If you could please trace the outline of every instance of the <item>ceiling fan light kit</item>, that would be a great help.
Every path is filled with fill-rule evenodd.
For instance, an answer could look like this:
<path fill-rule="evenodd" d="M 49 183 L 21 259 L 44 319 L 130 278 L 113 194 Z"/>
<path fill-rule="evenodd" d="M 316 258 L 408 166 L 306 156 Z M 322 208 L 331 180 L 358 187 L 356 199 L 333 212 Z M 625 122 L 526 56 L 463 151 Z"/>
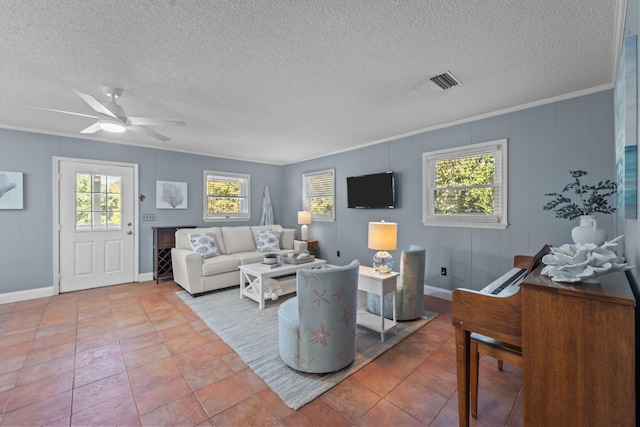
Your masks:
<path fill-rule="evenodd" d="M 126 129 L 126 125 L 121 122 L 117 120 L 113 119 L 105 118 L 99 119 L 99 125 L 100 129 L 110 132 L 117 133 L 123 133 Z"/>

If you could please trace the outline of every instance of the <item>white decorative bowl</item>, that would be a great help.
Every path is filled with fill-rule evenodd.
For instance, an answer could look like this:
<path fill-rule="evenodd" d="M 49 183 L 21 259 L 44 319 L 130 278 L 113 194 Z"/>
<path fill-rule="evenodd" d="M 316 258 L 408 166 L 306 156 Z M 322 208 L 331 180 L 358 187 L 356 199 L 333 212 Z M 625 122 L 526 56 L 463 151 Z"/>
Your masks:
<path fill-rule="evenodd" d="M 276 264 L 278 262 L 278 258 L 272 258 L 264 257 L 264 260 L 263 260 L 265 264 Z"/>
<path fill-rule="evenodd" d="M 619 237 L 600 246 L 590 243 L 573 245 L 569 244 L 551 248 L 551 253 L 544 256 L 541 261 L 546 265 L 540 273 L 551 277 L 553 281 L 566 282 L 572 282 L 599 283 L 602 276 L 611 272 L 631 269 L 623 258 L 607 248 L 617 245 L 616 241 L 623 236 Z"/>

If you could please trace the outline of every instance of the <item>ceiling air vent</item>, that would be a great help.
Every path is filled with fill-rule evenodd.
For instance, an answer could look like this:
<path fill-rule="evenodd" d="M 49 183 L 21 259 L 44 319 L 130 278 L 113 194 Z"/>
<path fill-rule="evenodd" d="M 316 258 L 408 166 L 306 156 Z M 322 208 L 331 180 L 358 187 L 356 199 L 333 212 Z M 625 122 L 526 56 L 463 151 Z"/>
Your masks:
<path fill-rule="evenodd" d="M 460 83 L 450 72 L 446 72 L 444 73 L 430 78 L 431 81 L 443 90 L 446 90 L 452 87 L 459 85 Z"/>

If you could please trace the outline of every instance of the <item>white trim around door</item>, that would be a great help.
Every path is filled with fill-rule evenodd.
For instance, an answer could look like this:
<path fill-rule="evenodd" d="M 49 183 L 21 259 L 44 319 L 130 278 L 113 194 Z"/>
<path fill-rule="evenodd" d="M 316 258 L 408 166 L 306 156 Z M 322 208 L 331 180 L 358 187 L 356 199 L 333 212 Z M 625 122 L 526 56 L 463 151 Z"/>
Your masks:
<path fill-rule="evenodd" d="M 132 271 L 130 276 L 136 283 L 139 279 L 139 209 L 137 196 L 139 192 L 138 171 L 138 164 L 63 157 L 53 156 L 52 176 L 53 194 L 53 271 L 53 295 L 59 294 L 61 290 L 61 267 L 61 236 L 60 232 L 61 224 L 61 212 L 69 212 L 69 206 L 61 206 L 61 190 L 60 186 L 61 172 L 62 167 L 71 163 L 85 165 L 87 170 L 113 167 L 130 168 L 133 172 L 132 183 L 133 189 L 128 194 L 126 203 L 130 203 L 132 211 L 132 218 L 123 225 L 132 236 L 133 242 Z M 75 206 L 72 210 L 75 212 Z"/>

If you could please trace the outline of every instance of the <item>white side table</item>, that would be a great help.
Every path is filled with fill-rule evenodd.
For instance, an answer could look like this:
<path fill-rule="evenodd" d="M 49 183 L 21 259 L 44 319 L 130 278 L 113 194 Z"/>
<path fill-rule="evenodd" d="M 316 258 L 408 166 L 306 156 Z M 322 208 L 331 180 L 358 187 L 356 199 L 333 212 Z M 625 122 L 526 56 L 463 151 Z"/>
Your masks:
<path fill-rule="evenodd" d="M 357 315 L 357 324 L 380 333 L 381 335 L 381 342 L 384 342 L 385 333 L 395 327 L 397 323 L 396 312 L 396 299 L 397 277 L 400 273 L 394 272 L 383 274 L 377 274 L 373 268 L 364 266 L 359 267 L 358 289 L 364 291 L 373 293 L 380 296 L 381 304 L 380 310 L 381 316 L 376 315 L 365 310 L 358 310 Z M 385 319 L 384 314 L 384 296 L 390 293 L 393 295 L 392 302 L 393 320 Z"/>

